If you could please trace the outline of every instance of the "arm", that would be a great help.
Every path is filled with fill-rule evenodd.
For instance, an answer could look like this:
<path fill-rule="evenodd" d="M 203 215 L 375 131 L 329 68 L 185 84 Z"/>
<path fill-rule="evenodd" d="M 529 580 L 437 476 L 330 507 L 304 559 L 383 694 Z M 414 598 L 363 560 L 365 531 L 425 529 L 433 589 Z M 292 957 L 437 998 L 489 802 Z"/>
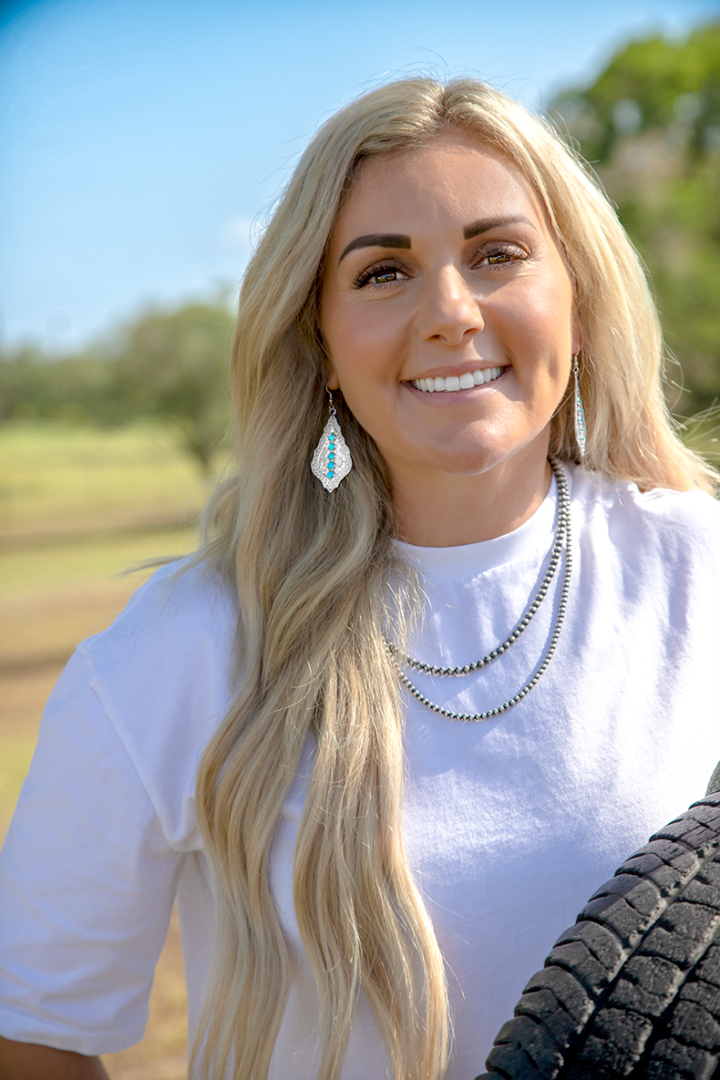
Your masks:
<path fill-rule="evenodd" d="M 61 678 L 46 711 L 37 747 L 0 860 L 0 1034 L 15 1041 L 12 1078 L 106 1078 L 96 1055 L 122 1050 L 142 1039 L 154 967 L 167 931 L 180 857 L 168 847 L 158 817 L 133 764 L 95 692 L 89 686 L 82 658 L 76 658 Z M 62 1063 L 55 1072 L 54 1063 L 43 1070 L 42 1058 L 49 1054 Z M 65 1047 L 65 1054 L 46 1046 Z M 0 1069 L 3 1080 L 10 1066 Z"/>
<path fill-rule="evenodd" d="M 99 1057 L 89 1057 L 70 1051 L 66 1051 L 36 1044 L 24 1043 L 6 1039 L 0 1036 L 0 1075 L 5 1080 L 46 1080 L 51 1077 L 55 1080 L 108 1080 L 108 1075 Z"/>

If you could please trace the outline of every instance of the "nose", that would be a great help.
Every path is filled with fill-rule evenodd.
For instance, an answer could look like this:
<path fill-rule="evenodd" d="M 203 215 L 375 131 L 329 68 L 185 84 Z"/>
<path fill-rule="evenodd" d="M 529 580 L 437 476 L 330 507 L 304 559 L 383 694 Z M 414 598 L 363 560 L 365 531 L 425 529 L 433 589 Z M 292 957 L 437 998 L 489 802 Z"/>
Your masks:
<path fill-rule="evenodd" d="M 422 296 L 421 308 L 418 314 L 418 328 L 424 340 L 455 346 L 461 343 L 467 335 L 473 335 L 483 329 L 484 323 L 478 298 L 474 295 L 461 272 L 454 266 L 444 266 L 434 275 L 428 278 Z"/>

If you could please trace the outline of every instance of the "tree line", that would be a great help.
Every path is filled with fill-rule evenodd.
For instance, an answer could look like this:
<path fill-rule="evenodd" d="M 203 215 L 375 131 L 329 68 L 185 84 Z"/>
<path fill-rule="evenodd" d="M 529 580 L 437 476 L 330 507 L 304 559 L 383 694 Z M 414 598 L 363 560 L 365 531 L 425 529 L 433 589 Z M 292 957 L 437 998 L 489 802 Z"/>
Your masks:
<path fill-rule="evenodd" d="M 596 171 L 647 267 L 661 314 L 670 353 L 669 382 L 679 387 L 673 405 L 685 417 L 712 406 L 720 397 L 720 22 L 712 22 L 679 41 L 652 35 L 621 48 L 590 87 L 565 89 L 553 102 L 548 113 Z M 138 417 L 152 417 L 173 424 L 181 444 L 206 471 L 227 424 L 226 366 L 234 319 L 224 303 L 197 303 L 170 310 L 151 310 L 112 332 L 103 343 L 53 361 L 36 347 L 0 351 L 0 423 L 22 419 L 74 421 L 106 426 L 123 424 Z"/>
<path fill-rule="evenodd" d="M 227 365 L 234 320 L 225 303 L 191 303 L 171 311 L 151 310 L 116 330 L 103 342 L 76 354 L 51 360 L 38 348 L 26 347 L 0 354 L 0 421 L 21 420 L 49 420 L 93 424 L 104 427 L 119 426 L 140 418 L 152 418 L 173 425 L 182 448 L 191 454 L 203 471 L 208 472 L 212 456 L 222 440 L 227 424 Z"/>

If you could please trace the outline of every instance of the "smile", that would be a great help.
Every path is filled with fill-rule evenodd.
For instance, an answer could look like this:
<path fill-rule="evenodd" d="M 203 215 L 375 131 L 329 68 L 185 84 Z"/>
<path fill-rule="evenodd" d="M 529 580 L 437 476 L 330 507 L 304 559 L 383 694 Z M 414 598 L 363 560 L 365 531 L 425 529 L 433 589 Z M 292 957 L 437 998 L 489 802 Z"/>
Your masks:
<path fill-rule="evenodd" d="M 503 366 L 483 370 L 479 369 L 471 373 L 466 373 L 460 376 L 439 377 L 413 380 L 411 385 L 417 389 L 426 392 L 454 391 L 465 390 L 491 382 L 500 377 L 507 368 Z"/>

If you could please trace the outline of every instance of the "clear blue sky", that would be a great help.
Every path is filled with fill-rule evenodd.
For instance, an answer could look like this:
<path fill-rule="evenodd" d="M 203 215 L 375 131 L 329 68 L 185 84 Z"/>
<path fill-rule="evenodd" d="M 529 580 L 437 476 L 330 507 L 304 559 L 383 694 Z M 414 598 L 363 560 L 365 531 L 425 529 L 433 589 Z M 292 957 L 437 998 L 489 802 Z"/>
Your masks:
<path fill-rule="evenodd" d="M 680 34 L 720 14 L 720 0 L 411 0 L 349 4 L 336 0 L 38 0 L 30 3 L 0 3 L 0 340 L 9 345 L 28 340 L 56 350 L 80 345 L 149 304 L 170 304 L 237 285 L 250 249 L 250 236 L 316 125 L 358 92 L 399 74 L 478 74 L 534 107 L 543 107 L 559 87 L 590 82 L 615 49 L 629 38 L 655 31 Z"/>

